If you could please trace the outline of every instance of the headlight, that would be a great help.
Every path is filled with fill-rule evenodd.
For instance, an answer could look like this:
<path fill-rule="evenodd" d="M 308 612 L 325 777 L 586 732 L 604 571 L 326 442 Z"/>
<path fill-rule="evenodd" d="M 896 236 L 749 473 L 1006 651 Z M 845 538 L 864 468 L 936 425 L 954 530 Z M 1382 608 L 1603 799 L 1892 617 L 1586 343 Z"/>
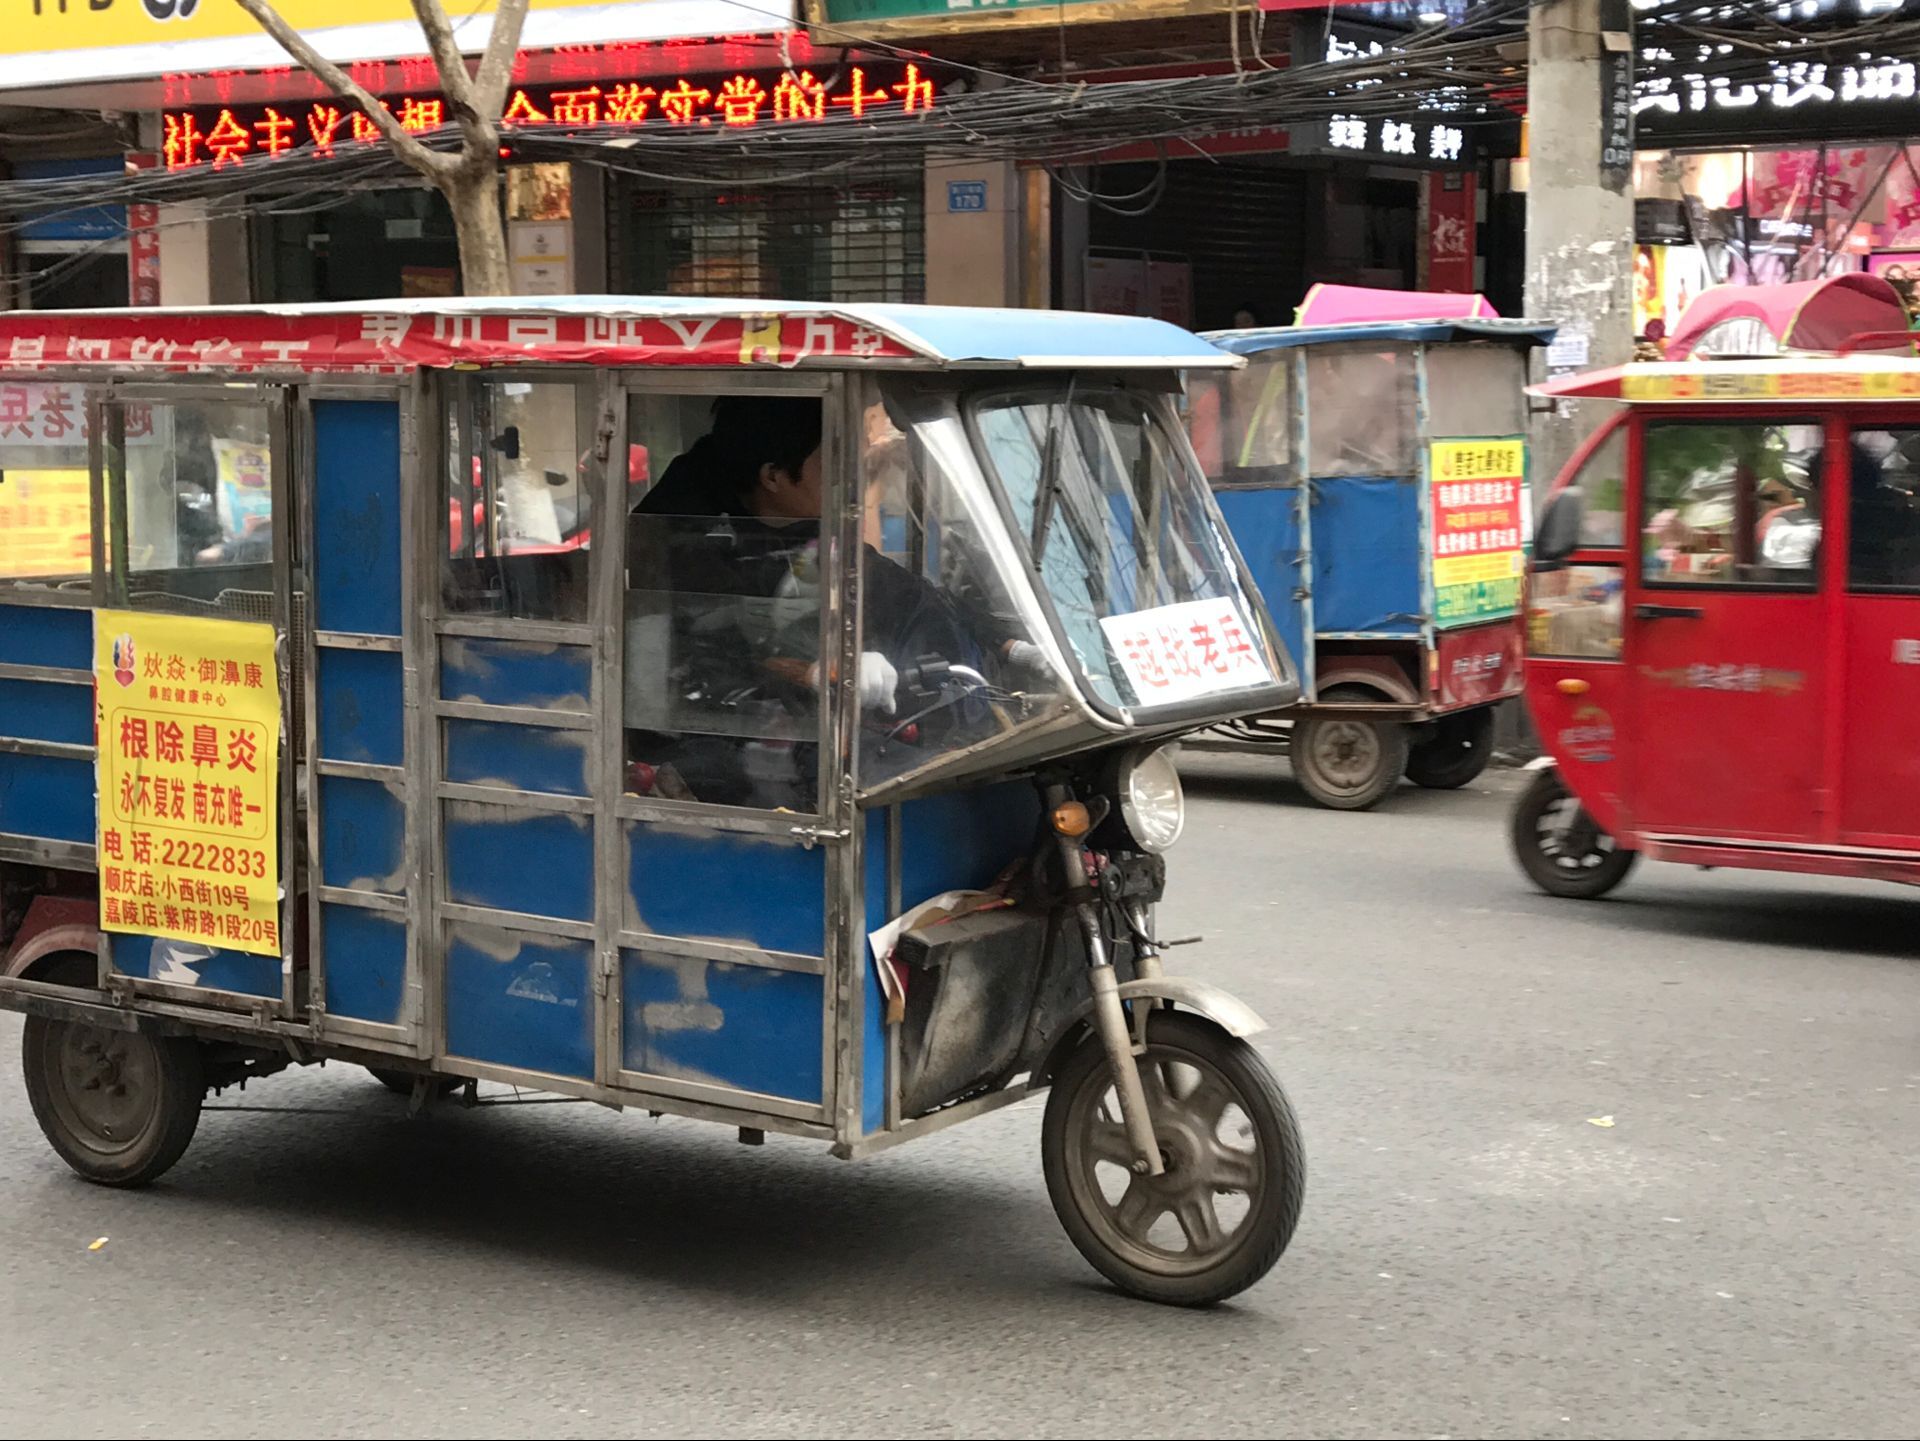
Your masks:
<path fill-rule="evenodd" d="M 1121 761 L 1116 779 L 1122 818 L 1131 837 L 1143 850 L 1157 853 L 1166 850 L 1180 837 L 1184 824 L 1184 793 L 1169 746 L 1133 752 Z"/>

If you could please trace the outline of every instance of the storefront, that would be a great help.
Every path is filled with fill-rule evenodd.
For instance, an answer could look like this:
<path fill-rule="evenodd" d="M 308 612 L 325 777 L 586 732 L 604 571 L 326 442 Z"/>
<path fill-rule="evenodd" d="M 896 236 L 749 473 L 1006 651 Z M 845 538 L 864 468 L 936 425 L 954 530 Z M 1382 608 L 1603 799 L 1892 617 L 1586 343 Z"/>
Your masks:
<path fill-rule="evenodd" d="M 1657 343 L 1701 290 L 1716 284 L 1775 284 L 1865 270 L 1892 280 L 1920 319 L 1920 67 L 1911 57 L 1854 46 L 1838 57 L 1778 61 L 1742 75 L 1711 74 L 1711 56 L 1698 46 L 1671 41 L 1641 44 L 1637 77 L 1635 319 L 1637 335 Z M 1801 22 L 1815 41 L 1826 28 L 1920 9 L 1920 5 L 1882 0 L 1828 0 Z"/>
<path fill-rule="evenodd" d="M 1311 283 L 1322 281 L 1397 289 L 1476 290 L 1484 273 L 1477 236 L 1484 211 L 1479 173 L 1483 150 L 1516 128 L 1506 117 L 1434 109 L 1397 115 L 1352 115 L 1285 127 L 1258 127 L 1194 139 L 1166 149 L 1115 153 L 1068 179 L 1085 200 L 1069 194 L 1067 213 L 1084 213 L 1079 235 L 1063 235 L 1058 293 L 1088 309 L 1150 314 L 1199 329 L 1226 328 L 1249 316 L 1262 325 L 1287 322 Z M 1335 60 L 1391 50 L 1396 32 L 1315 16 L 1293 22 L 1291 56 Z M 1100 73 L 1098 79 L 1223 72 L 1218 65 Z"/>

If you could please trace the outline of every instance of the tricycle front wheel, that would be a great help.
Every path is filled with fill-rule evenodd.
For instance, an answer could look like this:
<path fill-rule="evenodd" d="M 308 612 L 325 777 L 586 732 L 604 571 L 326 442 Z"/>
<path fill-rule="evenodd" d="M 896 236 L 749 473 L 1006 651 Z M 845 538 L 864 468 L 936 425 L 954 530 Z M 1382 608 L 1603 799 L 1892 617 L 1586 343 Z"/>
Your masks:
<path fill-rule="evenodd" d="M 196 1130 L 206 1089 L 201 1048 L 194 1041 L 28 1016 L 23 1029 L 23 1074 L 32 1110 L 51 1146 L 76 1173 L 94 1183 L 125 1188 L 147 1185 L 172 1167 L 185 1151 Z"/>
<path fill-rule="evenodd" d="M 1297 1224 L 1304 1195 L 1305 1157 L 1298 1123 L 1279 1084 L 1255 1049 L 1199 1017 L 1161 1010 L 1149 1017 L 1146 1053 L 1137 1059 L 1165 1170 L 1159 1177 L 1136 1173 L 1108 1057 L 1098 1038 L 1091 1036 L 1058 1068 L 1046 1108 L 1042 1138 L 1044 1170 L 1055 1212 L 1081 1254 L 1117 1287 L 1140 1298 L 1173 1305 L 1206 1306 L 1232 1296 L 1259 1281 L 1285 1251 Z"/>
<path fill-rule="evenodd" d="M 1614 838 L 1600 827 L 1568 791 L 1555 768 L 1539 770 L 1517 802 L 1512 818 L 1510 839 L 1521 868 L 1542 891 L 1563 898 L 1596 899 L 1609 893 L 1623 881 L 1636 860 L 1636 852 L 1620 847 Z"/>

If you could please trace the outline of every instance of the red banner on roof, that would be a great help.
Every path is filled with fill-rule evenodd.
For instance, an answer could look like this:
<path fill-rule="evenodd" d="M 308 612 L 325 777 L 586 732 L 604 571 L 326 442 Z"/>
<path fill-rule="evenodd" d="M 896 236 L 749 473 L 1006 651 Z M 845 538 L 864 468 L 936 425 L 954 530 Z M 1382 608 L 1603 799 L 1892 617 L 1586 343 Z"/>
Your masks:
<path fill-rule="evenodd" d="M 163 372 L 259 371 L 397 373 L 424 366 L 517 364 L 788 366 L 814 362 L 903 358 L 916 353 L 879 331 L 842 317 L 807 314 L 634 316 L 608 313 L 369 310 L 277 315 L 271 312 L 15 312 L 0 314 L 0 370 L 27 371 L 72 367 Z"/>

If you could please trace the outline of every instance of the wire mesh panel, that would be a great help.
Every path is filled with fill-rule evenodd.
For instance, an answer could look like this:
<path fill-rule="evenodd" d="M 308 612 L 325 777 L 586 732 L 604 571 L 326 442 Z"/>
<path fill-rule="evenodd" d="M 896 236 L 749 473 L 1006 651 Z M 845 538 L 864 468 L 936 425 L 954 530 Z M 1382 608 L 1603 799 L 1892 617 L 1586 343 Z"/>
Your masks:
<path fill-rule="evenodd" d="M 924 177 L 918 165 L 883 167 L 850 181 L 669 187 L 623 178 L 610 211 L 610 249 L 619 288 L 629 293 L 755 297 L 796 301 L 917 302 L 925 295 Z"/>

